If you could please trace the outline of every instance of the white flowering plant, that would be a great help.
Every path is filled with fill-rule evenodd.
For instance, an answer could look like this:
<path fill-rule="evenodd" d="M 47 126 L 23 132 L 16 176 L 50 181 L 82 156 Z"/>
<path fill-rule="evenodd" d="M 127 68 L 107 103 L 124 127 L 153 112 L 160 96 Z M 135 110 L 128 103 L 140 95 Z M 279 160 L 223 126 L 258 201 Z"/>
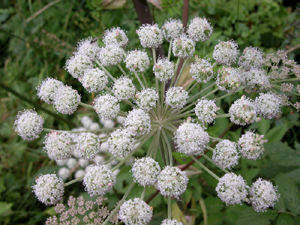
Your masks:
<path fill-rule="evenodd" d="M 63 114 L 74 114 L 79 106 L 84 107 L 92 111 L 103 120 L 125 117 L 120 126 L 86 130 L 54 130 L 43 126 L 44 119 L 32 109 L 23 111 L 17 115 L 14 125 L 15 131 L 25 140 L 32 140 L 38 138 L 42 131 L 46 132 L 45 149 L 50 159 L 65 160 L 71 157 L 72 152 L 76 151 L 82 159 L 93 160 L 105 145 L 107 154 L 106 161 L 98 161 L 85 173 L 66 183 L 54 174 L 40 175 L 32 188 L 38 200 L 47 205 L 56 205 L 63 198 L 64 188 L 82 181 L 86 191 L 91 196 L 101 196 L 114 191 L 114 187 L 123 174 L 113 173 L 123 167 L 132 156 L 139 156 L 131 166 L 132 182 L 128 184 L 123 196 L 111 212 L 104 216 L 99 213 L 90 219 L 86 218 L 87 223 L 100 224 L 117 223 L 118 219 L 126 224 L 149 224 L 155 215 L 155 207 L 151 207 L 151 201 L 157 194 L 166 199 L 167 211 L 165 219 L 155 224 L 187 224 L 186 216 L 179 221 L 171 206 L 185 194 L 192 175 L 202 173 L 211 176 L 216 182 L 214 195 L 219 197 L 227 206 L 244 204 L 251 205 L 257 213 L 265 212 L 279 201 L 280 194 L 271 181 L 261 178 L 252 183 L 232 171 L 243 159 L 256 160 L 262 157 L 267 139 L 252 128 L 261 120 L 265 121 L 279 117 L 283 106 L 290 105 L 300 110 L 300 102 L 291 103 L 285 91 L 295 94 L 300 91 L 294 85 L 300 78 L 300 67 L 282 51 L 266 56 L 257 47 L 247 47 L 241 53 L 236 42 L 232 40 L 222 41 L 216 45 L 212 54 L 212 58 L 195 56 L 195 46 L 209 39 L 213 32 L 213 28 L 208 19 L 197 17 L 190 21 L 185 33 L 182 23 L 177 20 L 168 20 L 160 27 L 156 24 L 145 24 L 136 31 L 142 47 L 151 49 L 152 61 L 145 49 L 126 50 L 128 39 L 125 32 L 117 27 L 105 31 L 103 38 L 104 46 L 99 46 L 97 41 L 91 38 L 80 41 L 74 54 L 66 63 L 65 68 L 72 77 L 78 80 L 87 92 L 97 94 L 92 104 L 84 103 L 78 91 L 53 78 L 47 78 L 37 87 L 38 97 L 47 103 L 52 104 L 57 112 Z M 236 140 L 229 140 L 224 136 L 232 127 L 247 126 L 247 130 Z M 170 43 L 167 56 L 156 56 L 156 50 L 165 40 Z M 45 224 L 67 224 L 68 218 L 64 213 L 60 220 L 55 217 L 49 218 Z M 228 113 L 224 113 L 221 100 L 232 96 L 235 100 L 228 108 Z M 222 131 L 218 136 L 211 128 L 219 125 L 218 120 L 230 120 L 226 127 L 218 127 Z M 180 81 L 188 72 L 193 80 L 183 85 Z M 132 190 L 138 185 L 143 187 L 139 196 L 133 196 Z M 144 75 L 147 70 L 152 70 L 155 83 L 151 83 L 149 78 Z M 120 72 L 112 74 L 108 67 L 117 67 Z M 119 163 L 111 168 L 107 165 L 117 158 Z M 79 224 L 80 220 L 73 219 L 72 224 Z M 122 111 L 124 105 L 131 110 Z M 148 190 L 156 190 L 151 196 Z M 200 203 L 203 212 L 203 198 Z M 218 91 L 219 97 L 214 96 Z"/>

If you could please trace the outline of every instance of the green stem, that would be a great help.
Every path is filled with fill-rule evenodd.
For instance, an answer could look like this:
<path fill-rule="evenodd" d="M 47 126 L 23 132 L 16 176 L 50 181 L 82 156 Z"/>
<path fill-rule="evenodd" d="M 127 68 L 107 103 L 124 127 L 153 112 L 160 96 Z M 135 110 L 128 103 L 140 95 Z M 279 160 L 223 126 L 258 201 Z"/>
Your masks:
<path fill-rule="evenodd" d="M 216 118 L 224 118 L 232 116 L 229 114 L 220 114 L 222 115 L 217 115 Z"/>
<path fill-rule="evenodd" d="M 68 182 L 64 184 L 65 187 L 77 182 L 83 179 L 84 177 L 85 176 L 81 176 L 81 177 L 74 179 L 73 180 Z"/>
<path fill-rule="evenodd" d="M 178 58 L 175 66 L 174 73 L 174 74 L 171 81 L 170 86 L 171 88 L 173 85 L 175 80 L 178 67 L 179 66 L 180 58 Z"/>
<path fill-rule="evenodd" d="M 169 62 L 171 57 L 172 43 L 172 39 L 170 39 L 170 42 L 168 52 L 168 60 Z"/>
<path fill-rule="evenodd" d="M 272 81 L 271 84 L 275 83 L 284 82 L 296 81 L 299 79 L 297 78 L 289 78 L 291 79 L 278 80 Z"/>
<path fill-rule="evenodd" d="M 144 82 L 147 87 L 148 89 L 149 87 L 148 83 L 145 77 L 143 71 L 141 74 Z"/>
<path fill-rule="evenodd" d="M 203 96 L 203 98 L 205 98 L 219 90 L 218 86 L 216 89 L 215 89 Z"/>
<path fill-rule="evenodd" d="M 188 91 L 189 94 L 198 84 L 198 82 L 194 80 L 184 89 Z M 192 87 L 190 86 L 193 85 Z"/>
<path fill-rule="evenodd" d="M 147 186 L 145 186 L 141 195 L 141 200 L 145 199 L 144 198 Z"/>
<path fill-rule="evenodd" d="M 132 184 L 131 184 L 121 200 L 119 202 L 116 207 L 110 214 L 102 224 L 102 225 L 106 225 L 109 221 L 119 209 L 120 207 L 126 199 L 130 192 L 133 188 L 135 184 L 133 181 Z"/>
<path fill-rule="evenodd" d="M 103 65 L 97 60 L 96 61 L 96 62 L 99 66 L 108 76 L 109 77 L 114 81 L 115 81 L 115 78 L 110 74 L 112 73 L 109 73 Z"/>
<path fill-rule="evenodd" d="M 117 64 L 118 68 L 120 69 L 124 76 L 127 76 L 126 72 L 124 71 L 120 64 Z"/>
<path fill-rule="evenodd" d="M 212 84 L 205 88 L 195 95 L 188 100 L 187 103 L 193 101 L 195 100 L 193 99 L 195 99 L 205 91 L 214 86 L 215 84 L 216 83 L 212 83 Z"/>
<path fill-rule="evenodd" d="M 231 94 L 233 93 L 229 92 L 228 93 L 219 97 L 215 99 L 215 101 L 220 100 L 228 96 L 233 95 Z"/>
<path fill-rule="evenodd" d="M 229 173 L 229 171 L 215 164 L 213 160 L 205 154 L 201 155 L 207 160 L 216 166 L 224 172 L 227 173 Z"/>
<path fill-rule="evenodd" d="M 172 218 L 172 207 L 171 200 L 171 196 L 168 196 L 168 219 L 171 220 Z"/>
<path fill-rule="evenodd" d="M 184 60 L 183 64 L 179 73 L 175 82 L 174 87 L 177 86 L 178 82 L 179 81 L 183 71 L 187 62 L 187 60 Z"/>
<path fill-rule="evenodd" d="M 168 138 L 164 130 L 162 130 L 162 134 L 167 148 L 169 156 L 170 166 L 173 166 L 173 162 L 172 151 Z"/>
<path fill-rule="evenodd" d="M 209 136 L 210 139 L 218 141 L 222 141 L 224 140 L 216 137 Z"/>
<path fill-rule="evenodd" d="M 91 105 L 80 102 L 79 105 L 80 105 L 86 108 L 93 109 L 94 111 L 94 107 Z"/>
<path fill-rule="evenodd" d="M 145 89 L 145 87 L 140 78 L 136 72 L 134 72 L 135 75 L 142 88 Z"/>
<path fill-rule="evenodd" d="M 95 130 L 90 130 L 78 131 L 74 131 L 58 130 L 46 128 L 43 128 L 43 131 L 48 132 L 53 132 L 51 131 L 60 132 L 76 133 L 90 132 L 93 133 L 108 132 L 113 131 L 119 128 L 116 127 L 114 128 L 106 128 Z"/>
<path fill-rule="evenodd" d="M 190 156 L 201 168 L 207 172 L 217 180 L 221 179 L 214 173 L 201 163 L 196 157 L 192 156 Z"/>

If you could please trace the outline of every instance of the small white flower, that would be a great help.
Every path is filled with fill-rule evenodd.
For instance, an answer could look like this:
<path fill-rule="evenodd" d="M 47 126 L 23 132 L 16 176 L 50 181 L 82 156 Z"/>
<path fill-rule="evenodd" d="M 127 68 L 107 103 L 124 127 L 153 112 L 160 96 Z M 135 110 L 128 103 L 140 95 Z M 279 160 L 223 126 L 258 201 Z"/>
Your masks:
<path fill-rule="evenodd" d="M 148 114 L 148 113 L 141 109 L 133 109 L 133 110 L 129 112 L 124 124 L 126 128 L 128 128 L 132 131 L 134 135 L 138 136 L 146 134 L 150 132 L 151 128 L 151 120 L 149 115 Z"/>
<path fill-rule="evenodd" d="M 55 95 L 54 106 L 57 111 L 63 114 L 72 114 L 76 111 L 78 106 L 81 101 L 81 97 L 78 93 L 77 90 L 73 89 L 69 86 L 61 86 L 63 87 L 59 88 Z"/>
<path fill-rule="evenodd" d="M 183 153 L 187 155 L 202 155 L 206 145 L 209 141 L 209 136 L 207 132 L 205 132 L 201 125 L 193 123 L 187 122 L 185 122 L 179 126 L 174 137 L 174 140 L 177 145 L 176 147 L 178 152 Z"/>
<path fill-rule="evenodd" d="M 39 201 L 47 205 L 54 205 L 58 203 L 61 199 L 63 197 L 64 191 L 64 185 L 63 181 L 54 174 L 47 174 L 45 175 L 39 175 L 39 176 L 36 180 L 36 184 L 32 186 L 34 192 Z"/>
<path fill-rule="evenodd" d="M 53 132 L 47 134 L 45 137 L 44 145 L 45 143 L 44 149 L 47 153 L 50 159 L 60 160 L 67 159 L 71 157 L 71 153 L 73 148 L 71 142 L 72 142 L 72 138 L 70 134 L 66 132 L 59 132 L 51 131 Z"/>
<path fill-rule="evenodd" d="M 68 168 L 64 167 L 63 167 L 61 168 L 60 168 L 58 172 L 58 176 L 63 180 L 67 180 L 68 179 L 70 174 L 70 170 Z"/>
<path fill-rule="evenodd" d="M 147 89 L 143 89 L 141 92 L 137 93 L 135 97 L 136 97 L 136 102 L 140 109 L 142 109 L 146 111 L 150 111 L 151 109 L 152 108 L 156 106 L 156 103 L 159 97 L 157 93 L 154 89 L 148 88 Z"/>
<path fill-rule="evenodd" d="M 100 47 L 98 46 L 97 42 L 95 42 L 91 43 L 93 39 L 92 37 L 88 37 L 88 38 L 81 40 L 78 44 L 77 50 L 77 54 L 84 55 L 88 56 L 92 61 L 95 61 L 97 57 L 98 52 L 100 51 Z"/>
<path fill-rule="evenodd" d="M 178 222 L 176 219 L 170 220 L 172 219 L 166 219 L 162 221 L 161 225 L 183 225 L 183 223 L 182 222 Z"/>
<path fill-rule="evenodd" d="M 228 66 L 236 62 L 239 52 L 237 43 L 233 41 L 229 41 L 225 42 L 223 41 L 216 45 L 213 52 L 213 58 L 219 63 Z"/>
<path fill-rule="evenodd" d="M 275 203 L 279 201 L 278 200 L 280 196 L 278 192 L 277 187 L 274 187 L 272 183 L 270 181 L 264 180 L 260 178 L 254 183 L 253 183 L 251 187 L 249 192 L 250 196 L 250 200 L 255 211 L 260 212 L 265 212 L 267 208 L 272 207 L 274 207 Z"/>
<path fill-rule="evenodd" d="M 188 38 L 184 35 L 181 36 L 181 37 L 174 39 L 172 46 L 173 46 L 172 50 L 174 55 L 180 58 L 186 59 L 190 58 L 194 55 L 195 49 L 195 45 L 196 45 L 194 41 Z"/>
<path fill-rule="evenodd" d="M 262 92 L 270 89 L 272 86 L 269 81 L 269 79 L 267 75 L 265 70 L 259 69 L 252 69 L 248 71 L 244 71 L 243 74 L 245 82 L 245 91 L 248 93 L 258 92 Z"/>
<path fill-rule="evenodd" d="M 77 170 L 74 175 L 75 179 L 77 179 L 81 177 L 84 177 L 85 173 L 85 171 L 83 170 Z M 84 179 L 79 180 L 81 181 Z"/>
<path fill-rule="evenodd" d="M 44 80 L 43 80 L 41 84 L 36 88 L 37 90 L 37 94 L 39 98 L 48 104 L 53 104 L 56 92 L 57 92 L 59 88 L 63 86 L 63 84 L 62 82 L 52 78 L 48 78 Z"/>
<path fill-rule="evenodd" d="M 105 162 L 105 158 L 102 156 L 99 155 L 95 156 L 96 157 L 92 160 L 96 163 L 94 164 L 103 164 L 101 163 Z"/>
<path fill-rule="evenodd" d="M 142 200 L 138 198 L 134 198 L 136 199 L 125 201 L 121 206 L 119 212 L 119 219 L 127 225 L 145 225 L 149 223 L 151 221 L 153 213 L 153 209 Z"/>
<path fill-rule="evenodd" d="M 81 122 L 84 127 L 84 128 L 89 129 L 91 125 L 93 122 L 91 118 L 87 116 L 83 116 L 81 119 Z"/>
<path fill-rule="evenodd" d="M 165 22 L 162 27 L 162 31 L 163 35 L 168 42 L 172 41 L 172 40 L 181 36 L 183 32 L 183 25 L 181 21 L 179 20 L 173 19 L 172 19 L 165 21 Z"/>
<path fill-rule="evenodd" d="M 89 165 L 89 161 L 90 160 L 86 159 L 81 158 L 81 160 L 80 158 L 78 162 L 81 167 L 84 168 Z"/>
<path fill-rule="evenodd" d="M 220 90 L 229 92 L 234 93 L 238 91 L 242 86 L 244 82 L 243 72 L 242 74 L 241 71 L 235 68 L 229 67 L 225 67 L 225 66 L 218 70 L 218 76 L 216 82 Z"/>
<path fill-rule="evenodd" d="M 74 158 L 69 158 L 66 163 L 67 167 L 70 169 L 72 169 L 76 167 L 77 165 L 77 160 Z"/>
<path fill-rule="evenodd" d="M 126 68 L 130 70 L 132 72 L 142 72 L 146 70 L 149 66 L 150 65 L 150 61 L 148 56 L 146 52 L 138 50 L 134 50 L 129 52 L 128 53 L 125 60 L 126 66 Z"/>
<path fill-rule="evenodd" d="M 125 157 L 134 150 L 134 146 L 135 140 L 132 136 L 132 134 L 130 130 L 126 129 L 118 129 L 111 133 L 111 135 L 107 141 L 108 147 L 108 151 L 115 156 L 124 158 Z"/>
<path fill-rule="evenodd" d="M 86 55 L 84 54 L 76 54 L 71 57 L 71 58 L 67 60 L 65 67 L 65 69 L 69 72 L 72 77 L 77 78 L 77 79 L 82 77 L 87 69 L 91 69 L 93 66 L 92 60 Z"/>
<path fill-rule="evenodd" d="M 281 112 L 282 102 L 280 98 L 277 94 L 270 92 L 266 93 L 260 93 L 260 94 L 257 98 L 256 96 L 255 102 L 257 105 L 258 114 L 264 118 L 265 119 L 271 119 L 277 117 L 281 115 Z"/>
<path fill-rule="evenodd" d="M 169 61 L 169 60 L 165 58 L 160 58 L 162 59 L 158 59 L 157 63 L 154 65 L 153 70 L 155 75 L 161 82 L 166 81 L 172 78 L 173 77 L 175 72 L 174 71 L 175 67 L 174 63 Z"/>
<path fill-rule="evenodd" d="M 169 88 L 167 92 L 166 93 L 166 97 L 165 101 L 167 105 L 172 106 L 170 107 L 175 108 L 179 109 L 183 107 L 186 103 L 188 98 L 188 92 L 183 89 L 183 87 L 179 86 L 181 87 L 173 87 Z"/>
<path fill-rule="evenodd" d="M 92 133 L 86 132 L 82 132 L 78 137 L 77 143 L 76 146 L 77 149 L 80 154 L 80 156 L 86 159 L 93 159 L 95 156 L 100 150 L 100 142 L 97 135 Z"/>
<path fill-rule="evenodd" d="M 115 122 L 113 120 L 109 119 L 110 120 L 103 120 L 102 123 L 104 128 L 112 129 L 115 125 Z"/>
<path fill-rule="evenodd" d="M 238 125 L 244 126 L 248 124 L 251 124 L 260 120 L 259 116 L 258 118 L 257 115 L 257 108 L 255 104 L 252 100 L 247 98 L 243 95 L 241 98 L 241 99 L 236 100 L 231 106 L 229 110 L 229 114 L 232 116 L 230 118 L 231 122 L 232 122 Z"/>
<path fill-rule="evenodd" d="M 147 186 L 154 185 L 157 181 L 157 177 L 161 170 L 159 164 L 153 159 L 149 157 L 145 157 L 135 161 L 132 167 L 132 170 L 133 178 L 136 183 L 138 183 L 143 186 Z"/>
<path fill-rule="evenodd" d="M 201 99 L 200 99 L 196 105 L 195 108 L 195 112 L 198 118 L 201 122 L 202 123 L 212 123 L 215 119 L 217 111 L 220 109 L 213 100 Z"/>
<path fill-rule="evenodd" d="M 87 69 L 84 73 L 83 77 L 80 80 L 80 81 L 85 89 L 89 92 L 98 92 L 104 89 L 104 88 L 108 82 L 108 78 L 104 71 L 103 71 L 98 68 L 90 68 L 92 69 Z"/>
<path fill-rule="evenodd" d="M 34 111 L 36 110 L 30 109 L 32 110 L 27 110 L 19 111 L 16 117 L 15 118 L 14 125 L 14 129 L 18 134 L 20 136 L 25 140 L 33 140 L 39 137 L 40 133 L 42 132 L 43 128 L 44 119 L 39 115 Z"/>
<path fill-rule="evenodd" d="M 181 171 L 180 169 L 176 167 L 166 166 L 161 172 L 158 177 L 158 187 L 162 195 L 166 197 L 167 196 L 176 197 L 174 198 L 179 198 L 180 195 L 185 192 L 186 188 L 187 188 L 188 178 L 185 171 Z"/>
<path fill-rule="evenodd" d="M 125 54 L 125 52 L 123 48 L 116 44 L 111 44 L 104 47 L 102 47 L 98 55 L 99 58 L 102 65 L 107 66 L 111 66 L 116 65 L 121 63 Z"/>
<path fill-rule="evenodd" d="M 197 82 L 202 83 L 200 82 L 206 83 L 211 80 L 212 77 L 213 79 L 213 67 L 210 62 L 209 60 L 198 58 L 196 55 L 195 59 L 195 63 L 192 63 L 190 67 L 190 73 L 192 76 Z"/>
<path fill-rule="evenodd" d="M 162 33 L 157 24 L 149 25 L 151 24 L 144 24 L 135 32 L 138 34 L 141 44 L 144 48 L 158 48 L 158 46 L 162 44 L 163 40 L 163 38 Z"/>
<path fill-rule="evenodd" d="M 262 135 L 256 134 L 251 131 L 247 131 L 244 135 L 241 136 L 238 142 L 239 151 L 240 151 L 242 157 L 249 159 L 255 160 L 260 157 L 264 150 L 264 143 L 265 143 L 269 140 L 265 140 L 263 139 L 264 135 Z"/>
<path fill-rule="evenodd" d="M 187 33 L 192 40 L 197 41 L 201 40 L 203 42 L 207 40 L 211 36 L 213 29 L 211 26 L 211 24 L 206 20 L 208 19 L 204 18 L 197 17 L 193 19 L 188 26 Z"/>
<path fill-rule="evenodd" d="M 262 66 L 264 60 L 263 55 L 263 54 L 258 48 L 252 47 L 246 47 L 243 52 L 239 59 L 239 63 L 238 61 L 239 66 L 244 66 L 242 67 L 246 70 L 255 69 L 260 69 Z"/>
<path fill-rule="evenodd" d="M 128 38 L 123 30 L 118 27 L 114 28 L 112 28 L 108 30 L 106 30 L 104 34 L 103 41 L 105 45 L 116 44 L 123 48 L 125 48 L 127 46 L 128 42 Z"/>
<path fill-rule="evenodd" d="M 226 168 L 230 169 L 234 166 L 238 164 L 238 162 L 239 156 L 237 151 L 237 147 L 236 143 L 232 142 L 228 140 L 223 140 L 217 144 L 213 152 L 212 160 L 213 160 L 215 164 L 225 169 Z"/>
<path fill-rule="evenodd" d="M 120 110 L 120 106 L 117 98 L 111 95 L 107 94 L 102 96 L 100 95 L 98 95 L 94 100 L 94 108 L 100 118 L 107 119 L 111 119 L 116 117 Z"/>
<path fill-rule="evenodd" d="M 220 178 L 217 186 L 216 189 L 219 198 L 228 205 L 233 204 L 241 204 L 243 200 L 245 200 L 247 196 L 248 192 L 248 187 L 245 181 L 242 177 L 241 175 L 237 175 L 233 173 L 227 173 L 229 174 L 225 174 L 222 178 Z"/>
<path fill-rule="evenodd" d="M 116 177 L 108 167 L 104 165 L 92 165 L 89 170 L 84 176 L 83 181 L 83 183 L 87 192 L 88 192 L 90 196 L 104 195 L 110 191 L 112 189 L 116 182 Z"/>
<path fill-rule="evenodd" d="M 120 100 L 126 100 L 134 96 L 136 89 L 133 83 L 132 84 L 132 80 L 126 77 L 122 77 L 116 80 L 115 81 L 112 90 L 116 98 L 117 98 Z"/>

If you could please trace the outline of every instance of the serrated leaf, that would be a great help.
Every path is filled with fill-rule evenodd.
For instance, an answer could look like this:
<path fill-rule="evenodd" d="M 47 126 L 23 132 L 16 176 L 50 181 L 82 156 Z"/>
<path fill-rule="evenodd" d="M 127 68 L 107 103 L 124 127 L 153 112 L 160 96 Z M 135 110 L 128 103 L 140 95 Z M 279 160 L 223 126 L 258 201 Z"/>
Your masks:
<path fill-rule="evenodd" d="M 221 200 L 220 198 L 216 197 L 209 197 L 204 200 L 206 206 L 207 212 L 208 214 L 212 214 L 216 213 L 220 211 L 224 208 L 224 204 Z"/>
<path fill-rule="evenodd" d="M 271 224 L 271 220 L 274 220 L 276 217 L 278 213 L 275 211 L 270 210 L 264 213 L 259 213 L 254 211 L 253 208 L 246 208 L 241 214 L 236 223 L 236 225 L 256 225 L 260 224 L 267 225 Z"/>
<path fill-rule="evenodd" d="M 265 136 L 265 137 L 268 141 L 269 143 L 280 142 L 287 130 L 287 125 L 280 125 L 282 126 L 277 126 L 268 131 L 268 132 Z"/>
<path fill-rule="evenodd" d="M 291 216 L 287 214 L 280 214 L 276 221 L 276 225 L 294 225 L 294 222 Z"/>
<path fill-rule="evenodd" d="M 300 168 L 293 170 L 285 174 L 287 175 L 287 176 L 293 179 L 293 181 L 297 183 L 298 184 L 300 184 L 300 175 L 299 177 L 300 172 Z"/>

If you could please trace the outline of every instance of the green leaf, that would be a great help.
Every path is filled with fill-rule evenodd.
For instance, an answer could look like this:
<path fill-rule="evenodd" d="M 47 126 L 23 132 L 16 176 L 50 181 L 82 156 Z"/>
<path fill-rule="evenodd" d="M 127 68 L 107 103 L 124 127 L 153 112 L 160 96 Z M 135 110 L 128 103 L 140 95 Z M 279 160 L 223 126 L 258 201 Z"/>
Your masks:
<path fill-rule="evenodd" d="M 300 194 L 299 190 L 297 186 L 292 179 L 284 174 L 280 174 L 275 177 L 276 186 L 277 185 L 278 186 L 278 190 L 280 194 L 280 198 L 282 198 L 285 206 L 294 214 L 297 215 L 300 213 Z"/>
<path fill-rule="evenodd" d="M 215 197 L 209 197 L 204 200 L 206 206 L 207 212 L 208 214 L 212 214 L 216 213 L 220 211 L 224 208 L 224 203 L 219 199 L 221 198 Z"/>
<path fill-rule="evenodd" d="M 265 135 L 270 128 L 270 120 L 261 119 L 257 124 L 257 129 L 260 134 Z"/>
<path fill-rule="evenodd" d="M 259 213 L 254 211 L 252 207 L 251 208 L 249 207 L 242 212 L 236 223 L 236 225 L 257 225 L 261 224 L 263 225 L 267 225 L 271 224 L 271 220 L 274 220 L 276 217 L 278 213 L 276 211 L 268 210 L 267 212 L 263 213 Z"/>
<path fill-rule="evenodd" d="M 207 224 L 210 225 L 219 225 L 223 224 L 224 218 L 223 213 L 219 212 L 218 213 L 212 214 L 208 216 Z M 203 221 L 201 224 L 202 225 L 204 225 Z"/>
<path fill-rule="evenodd" d="M 13 205 L 13 203 L 9 203 L 1 201 L 0 204 L 0 215 L 6 212 L 11 210 L 11 208 Z"/>
<path fill-rule="evenodd" d="M 269 131 L 265 136 L 265 137 L 268 141 L 270 143 L 278 142 L 281 141 L 281 140 L 285 134 L 287 130 L 287 125 L 280 125 L 282 126 L 277 126 L 273 128 L 270 130 Z"/>
<path fill-rule="evenodd" d="M 280 214 L 276 221 L 276 225 L 294 225 L 294 222 L 291 216 L 287 214 Z"/>

